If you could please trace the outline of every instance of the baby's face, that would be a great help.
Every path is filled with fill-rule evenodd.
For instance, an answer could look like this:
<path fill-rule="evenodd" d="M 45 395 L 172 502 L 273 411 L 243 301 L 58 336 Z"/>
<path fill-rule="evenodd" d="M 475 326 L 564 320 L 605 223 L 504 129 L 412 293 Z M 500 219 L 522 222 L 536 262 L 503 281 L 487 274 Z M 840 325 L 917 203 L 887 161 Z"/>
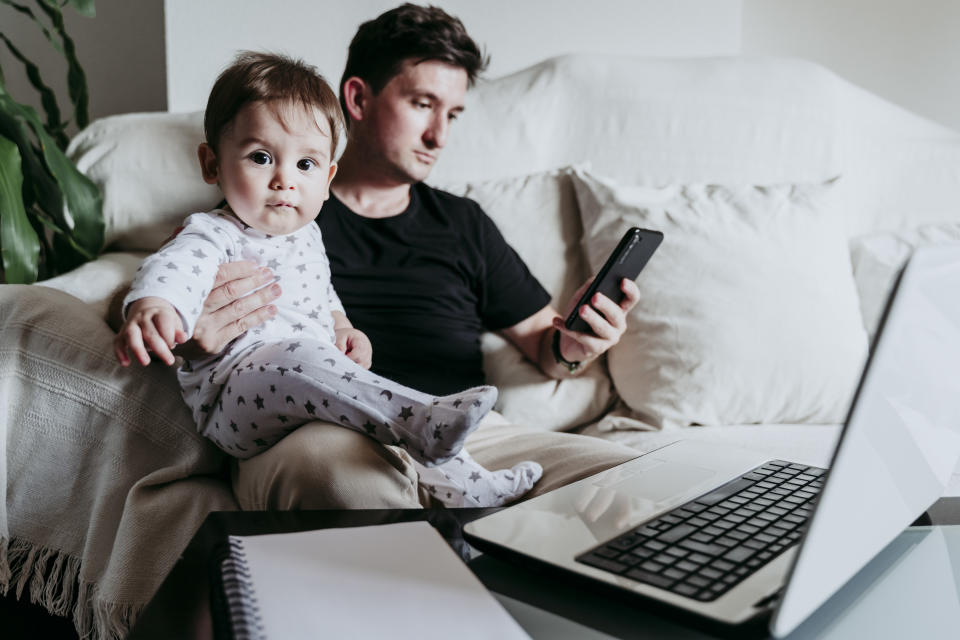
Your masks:
<path fill-rule="evenodd" d="M 288 234 L 314 221 L 329 193 L 329 186 L 337 168 L 330 156 L 330 130 L 326 119 L 315 115 L 312 111 L 294 104 L 255 102 L 244 106 L 221 136 L 218 153 L 206 163 L 203 158 L 205 152 L 200 148 L 205 181 L 219 184 L 230 209 L 246 224 L 269 235 Z"/>

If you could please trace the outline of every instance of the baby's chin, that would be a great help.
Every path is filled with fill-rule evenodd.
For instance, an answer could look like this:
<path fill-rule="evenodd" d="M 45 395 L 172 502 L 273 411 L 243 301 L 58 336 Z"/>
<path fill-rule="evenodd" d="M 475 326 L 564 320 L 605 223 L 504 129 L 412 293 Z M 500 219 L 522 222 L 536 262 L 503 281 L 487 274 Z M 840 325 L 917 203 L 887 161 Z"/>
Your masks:
<path fill-rule="evenodd" d="M 304 220 L 298 217 L 295 220 L 293 216 L 285 220 L 277 220 L 275 221 L 263 220 L 255 216 L 245 216 L 234 211 L 234 215 L 247 226 L 270 236 L 277 236 L 290 234 L 314 222 L 312 219 Z"/>

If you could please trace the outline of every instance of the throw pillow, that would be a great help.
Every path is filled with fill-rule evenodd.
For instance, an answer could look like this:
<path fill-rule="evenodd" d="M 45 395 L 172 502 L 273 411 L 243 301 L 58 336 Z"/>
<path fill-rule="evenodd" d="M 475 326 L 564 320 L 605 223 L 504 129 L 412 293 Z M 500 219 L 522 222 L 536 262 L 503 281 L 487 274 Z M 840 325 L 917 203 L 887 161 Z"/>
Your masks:
<path fill-rule="evenodd" d="M 627 333 L 609 353 L 609 370 L 620 397 L 644 420 L 659 427 L 756 423 L 842 422 L 866 354 L 866 337 L 861 321 L 846 241 L 822 201 L 831 184 L 735 187 L 718 185 L 621 186 L 578 168 L 573 175 L 585 231 L 584 240 L 589 261 L 596 271 L 627 227 L 636 226 L 663 231 L 665 239 L 638 280 L 642 299 L 631 313 Z"/>
<path fill-rule="evenodd" d="M 457 184 L 437 184 L 438 188 L 475 200 L 493 220 L 504 236 L 551 295 L 555 308 L 563 308 L 576 289 L 586 279 L 587 268 L 580 242 L 582 231 L 573 185 L 568 170 L 555 170 L 525 176 Z M 546 376 L 514 347 L 500 336 L 487 333 L 482 343 L 487 381 L 501 389 L 496 409 L 512 422 L 547 430 L 564 430 L 588 423 L 600 417 L 613 401 L 612 385 L 603 366 L 595 366 L 576 378 L 559 381 Z"/>
<path fill-rule="evenodd" d="M 850 243 L 851 257 L 864 325 L 872 342 L 885 308 L 887 297 L 900 269 L 915 249 L 923 246 L 960 243 L 960 222 L 947 222 L 924 225 L 908 231 L 872 233 L 853 238 Z"/>
<path fill-rule="evenodd" d="M 203 141 L 202 112 L 179 114 L 155 113 L 122 114 L 97 120 L 71 140 L 67 153 L 79 169 L 98 185 L 104 195 L 103 210 L 105 222 L 106 246 L 119 251 L 156 251 L 190 213 L 212 209 L 223 198 L 219 189 L 202 181 L 196 153 L 198 145 Z"/>

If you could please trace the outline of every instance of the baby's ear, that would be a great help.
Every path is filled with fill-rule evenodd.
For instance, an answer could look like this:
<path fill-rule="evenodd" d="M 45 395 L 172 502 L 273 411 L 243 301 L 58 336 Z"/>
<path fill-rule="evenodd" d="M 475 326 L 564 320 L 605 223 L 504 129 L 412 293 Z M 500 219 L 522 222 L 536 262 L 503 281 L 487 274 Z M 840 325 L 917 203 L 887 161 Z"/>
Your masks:
<path fill-rule="evenodd" d="M 201 143 L 198 147 L 197 153 L 201 169 L 202 176 L 205 182 L 209 184 L 218 184 L 218 168 L 216 156 L 214 151 L 210 145 L 206 143 Z"/>

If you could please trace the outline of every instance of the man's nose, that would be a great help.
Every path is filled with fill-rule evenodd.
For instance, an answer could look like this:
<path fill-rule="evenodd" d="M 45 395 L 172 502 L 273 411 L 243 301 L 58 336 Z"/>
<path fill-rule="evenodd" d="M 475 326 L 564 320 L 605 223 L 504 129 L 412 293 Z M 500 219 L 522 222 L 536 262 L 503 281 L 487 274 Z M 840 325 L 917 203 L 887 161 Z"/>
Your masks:
<path fill-rule="evenodd" d="M 444 114 L 437 114 L 431 121 L 423 139 L 428 148 L 433 149 L 442 149 L 445 145 L 447 141 L 449 130 L 449 122 Z"/>

